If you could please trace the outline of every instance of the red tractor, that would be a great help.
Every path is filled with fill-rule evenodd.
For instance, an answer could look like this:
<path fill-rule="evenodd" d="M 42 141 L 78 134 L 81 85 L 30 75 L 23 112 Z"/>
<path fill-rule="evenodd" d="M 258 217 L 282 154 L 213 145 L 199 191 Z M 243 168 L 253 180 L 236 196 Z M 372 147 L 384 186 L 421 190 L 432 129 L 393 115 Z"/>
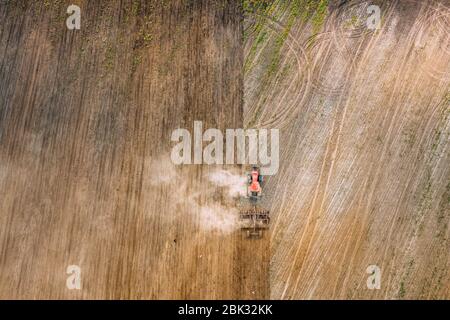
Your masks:
<path fill-rule="evenodd" d="M 251 171 L 248 175 L 247 188 L 247 196 L 250 201 L 250 206 L 240 212 L 241 229 L 245 229 L 248 237 L 254 237 L 261 238 L 263 229 L 267 229 L 270 221 L 269 211 L 260 207 L 258 203 L 262 196 L 262 188 L 263 178 L 258 167 L 254 166 Z"/>

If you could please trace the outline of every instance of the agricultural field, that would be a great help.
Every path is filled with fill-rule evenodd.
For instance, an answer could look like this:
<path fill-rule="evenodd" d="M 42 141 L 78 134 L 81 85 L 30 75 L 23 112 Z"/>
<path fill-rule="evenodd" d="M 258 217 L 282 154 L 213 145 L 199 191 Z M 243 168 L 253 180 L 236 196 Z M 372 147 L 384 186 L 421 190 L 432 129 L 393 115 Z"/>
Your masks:
<path fill-rule="evenodd" d="M 341 0 L 225 0 L 203 1 L 177 0 L 73 0 L 0 0 L 0 299 L 450 299 L 450 5 L 448 1 L 393 0 L 389 1 Z M 208 132 L 223 133 L 224 146 L 227 129 L 279 131 L 279 149 L 268 148 L 278 155 L 275 173 L 264 177 L 260 207 L 270 212 L 270 224 L 258 237 L 248 237 L 239 220 L 240 213 L 250 205 L 245 193 L 250 164 L 225 162 L 230 149 L 224 149 L 218 165 L 205 163 L 206 142 L 195 138 L 200 123 L 203 136 Z M 189 154 L 200 144 L 204 161 L 199 161 L 194 151 L 190 164 L 174 164 L 174 132 L 189 133 Z M 66 24 L 70 4 L 81 8 L 81 28 L 70 30 Z M 79 286 L 71 288 L 68 278 L 73 270 L 81 271 Z M 367 279 L 379 272 L 379 286 L 371 289 Z M 374 17 L 375 7 L 380 10 L 379 22 Z"/>

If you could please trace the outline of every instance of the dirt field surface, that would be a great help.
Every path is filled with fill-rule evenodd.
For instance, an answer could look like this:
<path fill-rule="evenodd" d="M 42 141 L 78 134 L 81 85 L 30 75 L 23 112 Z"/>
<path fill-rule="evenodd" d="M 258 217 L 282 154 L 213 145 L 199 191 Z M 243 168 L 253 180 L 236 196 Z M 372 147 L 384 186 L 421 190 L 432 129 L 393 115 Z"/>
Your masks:
<path fill-rule="evenodd" d="M 446 1 L 336 1 L 328 0 L 262 1 L 116 0 L 0 1 L 0 299 L 450 299 L 450 3 Z M 280 128 L 280 166 L 277 174 L 266 178 L 263 203 L 271 213 L 271 225 L 261 239 L 247 239 L 237 223 L 240 188 L 246 167 L 237 165 L 174 165 L 170 156 L 172 148 L 171 133 L 182 127 L 192 132 L 195 120 L 202 121 L 204 128 Z M 72 3 L 81 7 L 81 30 L 66 29 L 67 7 Z M 81 269 L 81 290 L 67 289 L 67 268 L 73 264 Z M 367 28 L 368 6 L 377 4 L 382 15 L 378 30 Z M 376 265 L 381 272 L 380 289 L 369 290 L 367 267 Z"/>
<path fill-rule="evenodd" d="M 275 299 L 378 298 L 386 299 L 407 298 L 450 298 L 450 276 L 449 272 L 450 168 L 449 138 L 450 120 L 450 8 L 448 2 L 417 1 L 345 1 L 330 3 L 324 8 L 325 1 L 288 3 L 280 1 L 260 6 L 249 13 L 246 28 L 245 95 L 244 122 L 250 126 L 282 127 L 280 171 L 270 179 L 266 192 L 270 194 L 273 223 L 271 227 L 270 297 Z M 369 30 L 366 24 L 368 4 L 378 4 L 382 12 L 381 29 Z M 366 270 L 372 264 L 381 269 L 381 289 L 368 291 Z"/>

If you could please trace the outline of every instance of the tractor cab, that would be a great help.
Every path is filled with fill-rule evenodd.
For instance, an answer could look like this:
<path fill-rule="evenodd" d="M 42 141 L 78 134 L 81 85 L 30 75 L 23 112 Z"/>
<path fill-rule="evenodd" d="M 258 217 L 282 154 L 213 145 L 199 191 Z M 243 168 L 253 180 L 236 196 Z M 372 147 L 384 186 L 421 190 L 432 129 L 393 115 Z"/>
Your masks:
<path fill-rule="evenodd" d="M 251 199 L 255 199 L 253 200 L 259 199 L 262 195 L 262 189 L 261 185 L 263 181 L 263 176 L 261 175 L 258 167 L 253 167 L 251 172 L 248 175 L 248 179 L 247 196 Z"/>

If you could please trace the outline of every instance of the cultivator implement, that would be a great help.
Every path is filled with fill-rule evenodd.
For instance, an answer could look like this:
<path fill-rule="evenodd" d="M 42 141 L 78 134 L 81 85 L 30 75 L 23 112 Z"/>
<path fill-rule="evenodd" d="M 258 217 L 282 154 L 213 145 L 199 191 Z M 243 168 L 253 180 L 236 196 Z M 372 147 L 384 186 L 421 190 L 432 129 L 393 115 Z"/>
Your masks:
<path fill-rule="evenodd" d="M 241 229 L 245 230 L 248 237 L 261 237 L 263 230 L 268 228 L 270 220 L 269 214 L 269 210 L 258 208 L 255 205 L 253 208 L 240 212 L 240 217 Z"/>

